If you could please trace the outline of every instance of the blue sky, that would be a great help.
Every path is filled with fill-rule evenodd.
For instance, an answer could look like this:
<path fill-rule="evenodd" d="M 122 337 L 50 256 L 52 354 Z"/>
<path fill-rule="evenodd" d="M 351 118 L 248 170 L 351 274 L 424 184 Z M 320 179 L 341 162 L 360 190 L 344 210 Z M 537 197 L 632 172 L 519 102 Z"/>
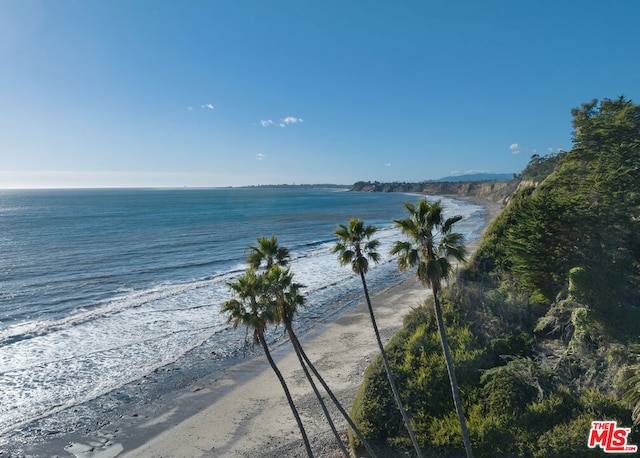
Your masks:
<path fill-rule="evenodd" d="M 639 2 L 587 0 L 497 1 L 322 1 L 0 0 L 0 187 L 165 186 L 230 186 L 289 183 L 352 183 L 359 180 L 418 181 L 475 171 L 512 173 L 521 171 L 532 154 L 571 148 L 571 109 L 591 100 L 624 96 L 640 102 Z"/>

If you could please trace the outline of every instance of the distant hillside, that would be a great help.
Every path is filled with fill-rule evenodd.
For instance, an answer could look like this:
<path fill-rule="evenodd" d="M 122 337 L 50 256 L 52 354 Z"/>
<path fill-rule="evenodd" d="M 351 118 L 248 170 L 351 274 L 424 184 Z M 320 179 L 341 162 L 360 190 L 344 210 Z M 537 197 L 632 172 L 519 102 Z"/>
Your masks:
<path fill-rule="evenodd" d="M 504 173 L 476 173 L 474 174 L 466 174 L 453 176 L 449 176 L 438 179 L 433 181 L 440 182 L 467 182 L 490 181 L 506 181 L 514 179 L 514 174 Z"/>
<path fill-rule="evenodd" d="M 474 198 L 497 203 L 506 204 L 515 191 L 521 188 L 538 184 L 555 171 L 561 159 L 565 156 L 566 151 L 545 156 L 534 154 L 525 169 L 520 174 L 473 174 L 445 177 L 440 179 L 420 182 L 396 182 L 360 181 L 355 183 L 349 190 L 360 192 L 394 192 L 417 193 L 429 195 L 452 196 L 467 198 Z"/>
<path fill-rule="evenodd" d="M 283 189 L 326 189 L 328 188 L 347 189 L 351 187 L 349 185 L 333 184 L 328 183 L 326 184 L 275 184 L 257 185 L 253 185 L 241 186 L 244 188 L 261 188 L 270 189 L 274 188 Z"/>

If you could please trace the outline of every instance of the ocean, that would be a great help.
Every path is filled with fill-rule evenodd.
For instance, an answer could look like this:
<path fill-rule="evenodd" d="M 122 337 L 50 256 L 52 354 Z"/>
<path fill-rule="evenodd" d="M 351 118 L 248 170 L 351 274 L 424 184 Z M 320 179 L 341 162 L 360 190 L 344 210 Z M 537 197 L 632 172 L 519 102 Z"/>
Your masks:
<path fill-rule="evenodd" d="M 398 274 L 394 261 L 387 254 L 393 242 L 400 237 L 391 220 L 406 216 L 403 201 L 417 202 L 418 196 L 392 193 L 352 193 L 337 188 L 260 188 L 205 189 L 4 190 L 0 191 L 0 450 L 9 456 L 21 453 L 31 445 L 103 425 L 137 403 L 147 402 L 246 356 L 245 330 L 232 330 L 218 310 L 221 303 L 231 297 L 226 283 L 242 274 L 248 246 L 255 244 L 257 236 L 276 236 L 281 246 L 289 247 L 296 281 L 305 285 L 306 306 L 300 312 L 295 324 L 300 333 L 316 324 L 329 322 L 362 299 L 360 280 L 346 267 L 341 267 L 332 252 L 335 227 L 355 216 L 377 226 L 382 262 L 369 270 L 368 281 L 373 293 L 400 282 L 407 274 Z M 448 213 L 465 217 L 455 227 L 470 240 L 478 237 L 486 219 L 482 206 L 449 198 L 441 198 Z M 282 339 L 282 329 L 269 333 L 272 343 Z"/>

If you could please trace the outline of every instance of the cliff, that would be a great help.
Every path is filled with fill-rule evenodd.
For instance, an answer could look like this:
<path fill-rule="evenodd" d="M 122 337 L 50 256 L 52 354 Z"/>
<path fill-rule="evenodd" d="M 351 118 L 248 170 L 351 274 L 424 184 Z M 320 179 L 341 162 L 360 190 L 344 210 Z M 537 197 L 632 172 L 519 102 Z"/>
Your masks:
<path fill-rule="evenodd" d="M 475 198 L 503 204 L 507 202 L 520 183 L 518 180 L 507 180 L 509 181 L 457 182 L 433 182 L 411 183 L 399 183 L 361 182 L 355 183 L 351 190 L 362 192 L 401 192 L 420 193 L 430 195 L 453 196 L 460 197 Z"/>

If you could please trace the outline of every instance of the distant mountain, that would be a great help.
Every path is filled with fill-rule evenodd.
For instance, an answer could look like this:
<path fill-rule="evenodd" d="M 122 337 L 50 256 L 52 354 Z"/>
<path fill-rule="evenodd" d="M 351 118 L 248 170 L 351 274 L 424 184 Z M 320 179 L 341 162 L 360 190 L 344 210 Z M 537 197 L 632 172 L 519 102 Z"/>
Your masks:
<path fill-rule="evenodd" d="M 472 174 L 468 174 L 444 177 L 433 181 L 438 182 L 463 182 L 486 181 L 496 181 L 509 180 L 513 179 L 513 174 L 505 173 L 476 173 Z"/>

